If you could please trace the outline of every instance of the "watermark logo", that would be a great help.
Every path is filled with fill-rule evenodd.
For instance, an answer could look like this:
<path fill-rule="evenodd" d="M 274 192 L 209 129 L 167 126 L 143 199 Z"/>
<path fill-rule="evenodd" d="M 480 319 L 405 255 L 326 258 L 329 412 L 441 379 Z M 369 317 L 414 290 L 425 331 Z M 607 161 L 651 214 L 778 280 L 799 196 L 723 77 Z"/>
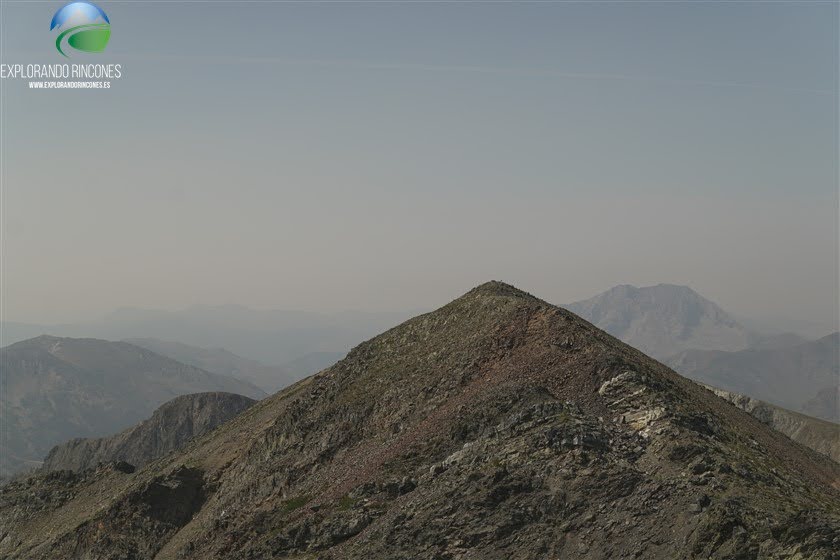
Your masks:
<path fill-rule="evenodd" d="M 104 51 L 110 39 L 110 21 L 107 15 L 101 8 L 90 2 L 73 2 L 64 6 L 55 13 L 50 26 L 51 31 L 55 30 L 59 32 L 55 42 L 56 49 L 64 56 L 68 56 L 65 51 L 69 48 L 90 53 L 99 53 Z"/>
<path fill-rule="evenodd" d="M 102 90 L 111 89 L 112 83 L 123 77 L 123 65 L 117 62 L 105 61 L 94 63 L 80 56 L 79 61 L 42 63 L 35 61 L 13 61 L 0 63 L 0 80 L 12 82 L 17 81 L 22 82 L 31 90 Z M 56 49 L 62 56 L 67 57 L 73 52 L 92 53 L 103 53 L 110 39 L 110 18 L 98 5 L 84 1 L 72 1 L 57 11 L 53 17 L 50 27 L 57 35 L 55 42 Z"/>

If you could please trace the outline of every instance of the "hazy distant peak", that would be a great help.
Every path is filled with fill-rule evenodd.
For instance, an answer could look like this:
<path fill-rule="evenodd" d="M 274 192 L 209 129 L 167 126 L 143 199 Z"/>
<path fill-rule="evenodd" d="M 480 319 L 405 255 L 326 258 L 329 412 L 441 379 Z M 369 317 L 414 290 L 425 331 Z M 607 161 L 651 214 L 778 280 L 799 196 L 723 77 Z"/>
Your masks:
<path fill-rule="evenodd" d="M 258 361 L 245 358 L 222 347 L 201 347 L 187 344 L 177 341 L 164 340 L 147 337 L 126 339 L 126 342 L 146 349 L 150 351 L 173 359 L 214 373 L 231 376 L 248 381 L 270 393 L 291 384 L 293 380 L 293 375 L 283 367 L 267 365 Z"/>
<path fill-rule="evenodd" d="M 570 304 L 567 308 L 613 335 L 657 358 L 663 359 L 689 348 L 717 350 L 741 350 L 750 345 L 751 334 L 732 317 L 717 305 L 687 286 L 661 283 L 653 286 L 637 287 L 629 285 L 619 285 L 589 299 Z"/>
<path fill-rule="evenodd" d="M 800 411 L 831 421 L 840 421 L 837 408 L 830 404 L 831 391 L 837 392 L 840 370 L 840 340 L 836 333 L 815 341 L 804 341 L 794 345 L 784 346 L 752 347 L 738 352 L 687 350 L 666 360 L 667 364 L 687 377 L 730 391 L 744 394 L 791 410 Z M 822 397 L 816 398 L 824 391 Z"/>
<path fill-rule="evenodd" d="M 699 296 L 699 294 L 689 286 L 676 284 L 666 283 L 659 283 L 652 286 L 643 287 L 639 290 L 653 289 L 666 290 L 670 290 L 676 292 L 689 293 L 694 294 Z"/>
<path fill-rule="evenodd" d="M 315 353 L 329 353 L 333 355 L 343 355 L 353 346 L 374 334 L 401 322 L 414 314 L 406 311 L 386 312 L 369 312 L 351 311 L 318 313 L 308 311 L 276 310 L 258 310 L 240 306 L 227 307 L 225 311 L 218 307 L 206 306 L 200 311 L 184 309 L 166 311 L 149 309 L 123 308 L 107 315 L 96 322 L 59 325 L 36 325 L 2 322 L 2 344 L 6 345 L 33 338 L 43 333 L 77 338 L 88 337 L 110 340 L 121 340 L 153 337 L 160 340 L 177 341 L 201 349 L 227 350 L 244 359 L 255 360 L 272 367 L 277 367 Z M 305 373 L 314 373 L 306 368 Z M 272 384 L 272 390 L 279 387 Z"/>
<path fill-rule="evenodd" d="M 818 342 L 824 342 L 834 344 L 838 344 L 840 341 L 840 332 L 835 332 L 818 339 Z"/>
<path fill-rule="evenodd" d="M 199 350 L 207 352 L 212 352 L 227 355 L 234 358 L 243 359 L 242 357 L 220 346 L 213 346 L 204 348 L 200 348 L 177 341 L 166 341 L 150 337 L 137 337 L 123 340 L 122 342 L 141 347 L 166 356 L 170 355 L 165 352 L 161 352 L 158 348 L 165 345 L 186 350 Z M 172 356 L 175 359 L 179 359 Z"/>
<path fill-rule="evenodd" d="M 82 346 L 82 345 L 94 347 L 98 345 L 104 346 L 114 344 L 114 342 L 92 338 L 80 338 L 60 337 L 47 334 L 43 334 L 36 337 L 15 343 L 6 347 L 9 349 L 19 349 L 44 350 L 50 353 L 55 354 L 67 346 Z"/>
<path fill-rule="evenodd" d="M 616 294 L 614 295 L 623 294 L 630 294 L 638 292 L 640 288 L 633 285 L 627 284 L 621 284 L 611 288 L 603 293 L 608 294 Z"/>
<path fill-rule="evenodd" d="M 695 298 L 712 303 L 689 286 L 665 283 L 660 283 L 655 285 L 639 287 L 627 284 L 618 285 L 602 293 L 601 295 L 636 297 L 676 297 Z"/>
<path fill-rule="evenodd" d="M 24 347 L 24 346 L 41 347 L 62 340 L 62 338 L 47 334 L 43 334 L 14 344 L 15 346 Z"/>

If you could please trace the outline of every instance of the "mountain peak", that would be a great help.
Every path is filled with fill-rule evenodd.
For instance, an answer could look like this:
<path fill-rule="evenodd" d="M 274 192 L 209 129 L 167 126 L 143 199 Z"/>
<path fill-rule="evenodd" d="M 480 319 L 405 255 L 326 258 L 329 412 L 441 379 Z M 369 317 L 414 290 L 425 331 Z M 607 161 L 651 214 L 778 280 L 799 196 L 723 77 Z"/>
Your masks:
<path fill-rule="evenodd" d="M 519 289 L 514 286 L 501 281 L 491 280 L 480 285 L 467 292 L 466 296 L 473 295 L 484 295 L 498 297 L 510 297 L 527 299 L 532 300 L 537 300 L 538 298 L 526 292 Z"/>
<path fill-rule="evenodd" d="M 623 284 L 617 285 L 605 291 L 602 295 L 609 294 L 633 295 L 653 293 L 667 293 L 671 294 L 697 297 L 702 298 L 694 289 L 686 285 L 667 283 L 658 283 L 658 284 L 647 286 L 637 286 L 630 284 Z"/>
<path fill-rule="evenodd" d="M 640 288 L 640 290 L 665 292 L 679 295 L 704 299 L 698 292 L 689 286 L 685 285 L 665 283 L 660 283 L 656 285 Z"/>
<path fill-rule="evenodd" d="M 707 299 L 688 286 L 671 284 L 660 284 L 639 288 L 622 284 L 589 299 L 568 305 L 568 309 L 627 343 L 658 359 L 665 359 L 689 348 L 735 351 L 745 349 L 751 341 L 751 334 L 732 317 L 713 302 Z"/>
<path fill-rule="evenodd" d="M 25 340 L 15 343 L 13 343 L 19 347 L 29 346 L 27 347 L 38 347 L 42 346 L 46 344 L 51 344 L 56 342 L 60 342 L 63 338 L 47 334 L 41 334 L 41 335 Z"/>
<path fill-rule="evenodd" d="M 0 488 L 0 524 L 10 537 L 0 541 L 0 557 L 32 560 L 103 555 L 138 558 L 315 558 L 358 560 L 373 558 L 730 558 L 742 550 L 766 552 L 767 558 L 795 555 L 828 559 L 833 550 L 839 466 L 791 441 L 707 391 L 573 315 L 501 282 L 490 282 L 433 312 L 415 317 L 358 346 L 347 357 L 326 370 L 268 398 L 182 449 L 131 473 L 82 474 L 68 482 L 45 477 Z M 58 496 L 62 499 L 33 509 L 31 495 Z"/>
<path fill-rule="evenodd" d="M 689 292 L 696 293 L 692 288 L 686 285 L 669 283 L 659 283 L 653 286 L 649 286 L 646 288 L 663 288 L 672 289 L 676 291 Z"/>

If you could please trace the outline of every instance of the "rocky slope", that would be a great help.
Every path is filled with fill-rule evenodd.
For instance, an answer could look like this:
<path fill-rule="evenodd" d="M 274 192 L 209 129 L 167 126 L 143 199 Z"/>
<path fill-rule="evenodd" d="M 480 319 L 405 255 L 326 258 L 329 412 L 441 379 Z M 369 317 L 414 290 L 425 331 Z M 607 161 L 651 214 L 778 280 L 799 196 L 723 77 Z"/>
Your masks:
<path fill-rule="evenodd" d="M 840 421 L 840 410 L 832 405 L 831 396 L 835 399 L 840 381 L 840 335 L 835 333 L 817 340 L 780 348 L 750 349 L 737 352 L 705 351 L 693 350 L 683 352 L 667 360 L 667 364 L 680 373 L 695 380 L 730 391 L 744 394 L 795 411 L 806 412 L 827 420 Z"/>
<path fill-rule="evenodd" d="M 11 559 L 81 558 L 181 560 L 211 558 L 274 559 L 421 559 L 646 558 L 679 559 L 836 558 L 840 537 L 840 465 L 792 441 L 708 391 L 566 311 L 495 281 L 481 286 L 433 313 L 419 316 L 364 343 L 332 367 L 266 399 L 184 448 L 130 474 L 118 465 L 72 474 L 64 472 L 35 476 L 0 489 L 0 557 Z"/>
<path fill-rule="evenodd" d="M 747 396 L 711 387 L 707 387 L 715 393 L 774 429 L 786 435 L 795 441 L 831 458 L 840 464 L 840 425 L 785 409 Z"/>
<path fill-rule="evenodd" d="M 704 349 L 734 351 L 748 348 L 756 337 L 714 303 L 704 298 L 687 286 L 660 284 L 655 286 L 637 288 L 629 285 L 620 285 L 590 299 L 570 304 L 566 308 L 616 337 L 655 358 L 661 360 L 688 349 Z"/>
<path fill-rule="evenodd" d="M 141 466 L 155 459 L 180 448 L 192 438 L 210 431 L 232 418 L 255 403 L 254 399 L 230 393 L 213 392 L 186 395 L 175 398 L 159 407 L 150 418 L 118 434 L 104 438 L 92 439 L 76 438 L 53 448 L 44 460 L 42 471 L 68 470 L 79 471 L 95 467 L 101 463 L 124 462 L 136 467 Z"/>
<path fill-rule="evenodd" d="M 131 338 L 124 341 L 187 364 L 192 365 L 211 372 L 233 377 L 247 381 L 259 387 L 268 393 L 272 393 L 289 385 L 301 377 L 297 377 L 284 367 L 267 365 L 255 360 L 244 358 L 223 348 L 206 348 L 152 338 Z"/>
<path fill-rule="evenodd" d="M 265 392 L 249 383 L 189 366 L 130 344 L 92 339 L 71 339 L 42 336 L 0 349 L 2 372 L 0 379 L 0 418 L 4 428 L 0 434 L 0 473 L 7 475 L 24 469 L 37 467 L 48 451 L 55 445 L 76 437 L 99 437 L 124 429 L 148 417 L 158 406 L 179 395 L 209 391 L 225 391 L 261 399 Z"/>

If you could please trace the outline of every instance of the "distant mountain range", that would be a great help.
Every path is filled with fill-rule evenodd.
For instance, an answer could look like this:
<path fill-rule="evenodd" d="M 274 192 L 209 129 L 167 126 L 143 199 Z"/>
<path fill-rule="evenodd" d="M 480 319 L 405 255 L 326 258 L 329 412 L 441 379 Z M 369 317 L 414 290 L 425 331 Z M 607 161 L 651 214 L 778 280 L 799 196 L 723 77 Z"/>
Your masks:
<path fill-rule="evenodd" d="M 587 300 L 571 304 L 567 308 L 625 342 L 664 362 L 683 375 L 721 389 L 745 395 L 788 409 L 835 422 L 840 421 L 840 411 L 837 406 L 837 395 L 840 378 L 838 335 L 834 333 L 815 341 L 808 341 L 793 333 L 760 334 L 745 327 L 717 305 L 685 286 L 660 284 L 641 288 L 625 285 L 618 286 Z"/>
<path fill-rule="evenodd" d="M 365 560 L 500 559 L 836 559 L 840 534 L 840 465 L 774 430 L 708 390 L 570 313 L 504 283 L 488 282 L 433 312 L 415 317 L 359 345 L 337 364 L 269 397 L 189 445 L 137 469 L 102 468 L 80 472 L 40 473 L 0 487 L 0 557 L 10 560 L 54 560 L 58 558 L 103 558 L 132 560 L 279 559 Z"/>
<path fill-rule="evenodd" d="M 316 373 L 330 366 L 345 356 L 347 352 L 312 352 L 279 366 L 273 366 L 239 356 L 223 348 L 203 348 L 172 341 L 168 341 L 152 338 L 132 338 L 125 341 L 188 364 L 216 373 L 233 376 L 253 383 L 269 393 L 275 392 L 306 376 Z"/>
<path fill-rule="evenodd" d="M 813 416 L 818 418 L 835 419 L 840 415 L 840 389 L 840 382 L 836 385 L 831 385 L 820 390 L 815 397 L 806 402 L 801 408 L 802 412 L 810 416 Z"/>
<path fill-rule="evenodd" d="M 132 344 L 91 339 L 76 339 L 41 336 L 0 349 L 2 413 L 3 430 L 0 434 L 0 475 L 6 476 L 17 471 L 38 466 L 52 446 L 77 437 L 98 437 L 122 430 L 149 416 L 158 406 L 180 395 L 211 391 L 224 391 L 259 399 L 265 396 L 265 392 L 249 382 L 213 373 L 173 360 Z"/>
<path fill-rule="evenodd" d="M 81 471 L 108 462 L 125 462 L 134 467 L 139 467 L 170 452 L 180 449 L 192 438 L 207 433 L 253 405 L 256 401 L 247 397 L 230 393 L 213 392 L 184 395 L 168 401 L 155 410 L 151 417 L 117 434 L 99 438 L 76 438 L 54 447 L 45 458 L 42 471 L 64 470 Z"/>
<path fill-rule="evenodd" d="M 376 333 L 408 318 L 411 312 L 395 312 L 373 313 L 352 311 L 335 313 L 320 313 L 284 310 L 258 310 L 236 305 L 197 306 L 177 311 L 122 309 L 109 314 L 101 320 L 87 323 L 52 325 L 42 325 L 8 322 L 0 323 L 0 345 L 6 345 L 45 334 L 68 337 L 119 340 L 152 337 L 159 340 L 171 341 L 202 348 L 223 348 L 239 356 L 269 365 L 287 368 L 286 364 L 323 354 L 342 355 L 355 345 Z M 294 377 L 302 372 L 289 370 Z"/>
<path fill-rule="evenodd" d="M 836 462 L 840 464 L 840 424 L 824 420 L 796 412 L 761 401 L 747 396 L 707 386 L 713 392 L 720 397 L 730 402 L 772 428 L 786 435 L 793 440 L 831 458 Z"/>
<path fill-rule="evenodd" d="M 208 371 L 247 381 L 259 387 L 270 394 L 289 385 L 296 380 L 296 376 L 282 366 L 269 366 L 257 361 L 239 356 L 223 348 L 203 348 L 172 341 L 166 341 L 153 338 L 132 338 L 125 341 L 171 358 L 183 363 L 195 366 Z"/>
<path fill-rule="evenodd" d="M 838 357 L 840 353 L 840 334 L 835 333 L 820 339 L 778 348 L 760 348 L 729 352 L 714 350 L 686 350 L 667 360 L 667 364 L 683 375 L 719 388 L 744 394 L 792 410 L 806 413 L 831 421 L 840 421 L 840 412 L 836 407 L 840 368 Z"/>

